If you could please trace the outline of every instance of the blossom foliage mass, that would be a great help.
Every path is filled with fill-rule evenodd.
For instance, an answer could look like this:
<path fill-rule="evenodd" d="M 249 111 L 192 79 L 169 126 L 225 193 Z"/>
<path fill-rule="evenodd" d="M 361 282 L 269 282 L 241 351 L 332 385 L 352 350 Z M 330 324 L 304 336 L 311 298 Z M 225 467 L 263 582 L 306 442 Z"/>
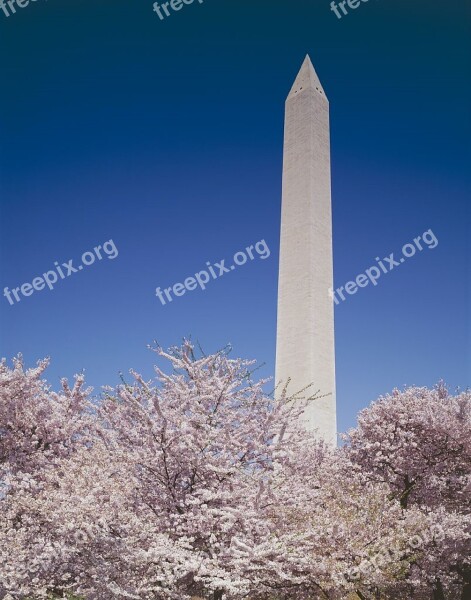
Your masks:
<path fill-rule="evenodd" d="M 132 379 L 93 398 L 80 375 L 71 386 L 64 379 L 60 392 L 53 392 L 44 379 L 46 360 L 27 370 L 19 356 L 10 368 L 4 360 L 0 368 L 0 596 L 20 599 L 81 598 L 88 600 L 188 600 L 199 598 L 215 600 L 396 599 L 465 600 L 470 592 L 470 532 L 471 392 L 450 396 L 444 386 L 396 390 L 360 413 L 357 427 L 346 434 L 342 448 L 330 448 L 304 429 L 300 417 L 310 399 L 294 402 L 285 389 L 272 396 L 264 392 L 266 381 L 252 381 L 252 362 L 232 358 L 225 352 L 195 358 L 193 346 L 187 341 L 181 347 L 157 353 L 171 368 L 156 367 L 156 380 L 148 381 L 132 370 Z"/>

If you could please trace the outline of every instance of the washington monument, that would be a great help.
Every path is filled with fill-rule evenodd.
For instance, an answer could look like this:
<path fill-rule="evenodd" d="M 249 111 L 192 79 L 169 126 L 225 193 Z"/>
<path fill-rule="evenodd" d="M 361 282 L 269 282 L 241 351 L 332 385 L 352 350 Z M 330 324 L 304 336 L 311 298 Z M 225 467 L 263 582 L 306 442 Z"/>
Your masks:
<path fill-rule="evenodd" d="M 318 390 L 324 398 L 312 401 L 303 418 L 308 429 L 317 431 L 319 436 L 331 444 L 336 444 L 336 415 L 334 325 L 333 302 L 329 292 L 333 287 L 333 271 L 330 148 L 329 103 L 309 57 L 307 56 L 286 100 L 285 117 L 282 202 L 276 360 L 276 381 L 284 384 L 291 378 L 288 392 L 295 393 L 312 384 L 303 395 L 311 395 Z"/>

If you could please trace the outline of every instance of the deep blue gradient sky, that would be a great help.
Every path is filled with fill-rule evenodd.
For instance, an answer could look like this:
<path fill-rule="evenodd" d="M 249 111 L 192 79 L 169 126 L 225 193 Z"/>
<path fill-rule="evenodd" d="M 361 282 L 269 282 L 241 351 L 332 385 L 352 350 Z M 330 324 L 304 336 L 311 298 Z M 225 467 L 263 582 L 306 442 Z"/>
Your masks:
<path fill-rule="evenodd" d="M 356 413 L 378 395 L 405 384 L 432 385 L 442 377 L 451 387 L 471 385 L 470 246 L 470 13 L 465 0 L 371 0 L 339 21 L 329 9 L 329 0 L 261 1 L 209 0 L 186 7 L 163 22 L 153 13 L 151 0 L 38 1 L 7 18 L 0 13 L 0 38 L 3 86 L 0 101 L 1 290 L 29 282 L 46 271 L 112 238 L 120 253 L 114 261 L 106 259 L 12 306 L 0 296 L 1 355 L 9 358 L 21 351 L 29 365 L 48 354 L 53 360 L 47 375 L 53 385 L 83 369 L 94 388 L 118 382 L 118 373 L 132 367 L 150 376 L 154 357 L 145 347 L 155 339 L 163 346 L 178 344 L 185 335 L 199 341 L 207 353 L 232 342 L 234 354 L 267 363 L 259 375 L 273 375 L 274 367 L 284 100 L 305 55 L 309 52 L 331 104 L 335 282 L 338 287 L 431 227 L 439 240 L 438 248 L 423 251 L 381 279 L 378 286 L 365 288 L 336 308 L 336 330 L 339 430 L 354 425 Z M 163 307 L 154 294 L 155 287 L 173 284 L 263 238 L 273 252 L 268 260 L 257 260 Z"/>

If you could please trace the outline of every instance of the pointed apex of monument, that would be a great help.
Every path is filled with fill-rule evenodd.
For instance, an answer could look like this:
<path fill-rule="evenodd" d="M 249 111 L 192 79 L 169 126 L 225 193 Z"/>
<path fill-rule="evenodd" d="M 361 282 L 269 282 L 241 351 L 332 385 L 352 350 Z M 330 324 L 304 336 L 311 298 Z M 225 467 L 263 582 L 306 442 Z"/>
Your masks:
<path fill-rule="evenodd" d="M 309 89 L 315 90 L 327 100 L 325 93 L 308 54 L 307 54 L 299 72 L 288 96 L 289 99 L 299 94 L 304 90 Z"/>

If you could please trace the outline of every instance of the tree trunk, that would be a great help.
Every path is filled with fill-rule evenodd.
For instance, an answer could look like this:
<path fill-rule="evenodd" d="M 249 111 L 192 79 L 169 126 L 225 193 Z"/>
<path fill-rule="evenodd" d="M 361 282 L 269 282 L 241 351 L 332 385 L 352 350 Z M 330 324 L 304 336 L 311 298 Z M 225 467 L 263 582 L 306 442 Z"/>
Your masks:
<path fill-rule="evenodd" d="M 440 579 L 436 579 L 433 592 L 433 600 L 446 600 L 443 589 Z"/>
<path fill-rule="evenodd" d="M 471 600 L 471 584 L 469 583 L 465 583 L 463 588 L 461 596 L 461 600 Z"/>

